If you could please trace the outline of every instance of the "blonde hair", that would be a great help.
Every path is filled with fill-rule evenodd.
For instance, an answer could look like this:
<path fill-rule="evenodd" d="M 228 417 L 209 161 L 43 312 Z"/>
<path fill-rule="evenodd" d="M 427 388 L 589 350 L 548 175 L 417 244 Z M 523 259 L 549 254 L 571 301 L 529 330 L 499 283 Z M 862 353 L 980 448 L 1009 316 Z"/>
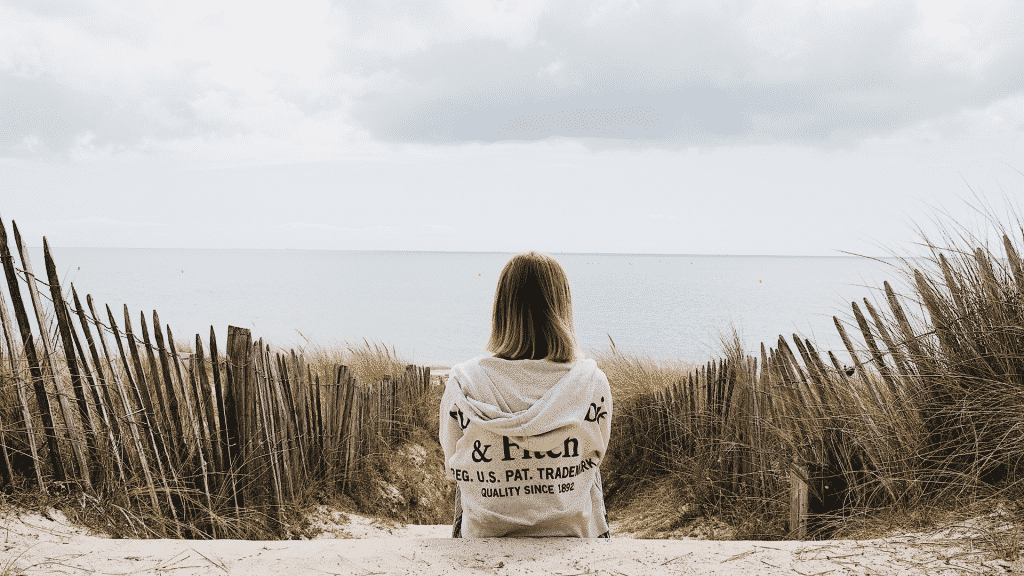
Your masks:
<path fill-rule="evenodd" d="M 486 348 L 498 357 L 512 360 L 525 359 L 546 359 L 557 362 L 570 362 L 576 359 L 576 339 L 573 324 L 571 295 L 566 275 L 562 267 L 549 255 L 533 251 L 516 255 L 506 264 L 501 273 L 495 295 L 492 318 L 492 331 Z"/>

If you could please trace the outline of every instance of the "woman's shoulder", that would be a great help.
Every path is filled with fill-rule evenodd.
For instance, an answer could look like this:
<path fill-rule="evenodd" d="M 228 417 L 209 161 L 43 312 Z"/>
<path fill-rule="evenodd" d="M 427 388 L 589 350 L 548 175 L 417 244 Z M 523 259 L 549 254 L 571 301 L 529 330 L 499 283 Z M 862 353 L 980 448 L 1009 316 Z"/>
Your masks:
<path fill-rule="evenodd" d="M 493 358 L 493 356 L 489 354 L 483 354 L 478 356 L 477 356 L 459 363 L 452 365 L 449 371 L 450 373 L 454 373 L 460 371 L 472 370 L 480 366 L 481 361 L 486 359 Z"/>

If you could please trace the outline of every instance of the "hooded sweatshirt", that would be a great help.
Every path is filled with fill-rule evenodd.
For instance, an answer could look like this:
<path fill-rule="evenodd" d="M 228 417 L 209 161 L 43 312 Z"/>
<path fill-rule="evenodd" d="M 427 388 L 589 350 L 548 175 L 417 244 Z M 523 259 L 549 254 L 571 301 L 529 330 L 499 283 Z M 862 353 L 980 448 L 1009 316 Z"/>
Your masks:
<path fill-rule="evenodd" d="M 440 440 L 449 474 L 459 485 L 463 511 L 462 534 L 467 537 L 536 536 L 569 536 L 594 538 L 608 530 L 598 467 L 609 443 L 612 400 L 607 378 L 592 359 L 580 359 L 574 363 L 558 363 L 546 360 L 508 360 L 482 355 L 452 368 L 440 406 Z"/>

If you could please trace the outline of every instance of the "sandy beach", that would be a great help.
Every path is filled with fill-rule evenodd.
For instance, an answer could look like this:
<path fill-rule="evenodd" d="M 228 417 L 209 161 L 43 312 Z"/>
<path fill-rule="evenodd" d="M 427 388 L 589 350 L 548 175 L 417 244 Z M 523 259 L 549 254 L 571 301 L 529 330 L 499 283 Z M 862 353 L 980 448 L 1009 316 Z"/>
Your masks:
<path fill-rule="evenodd" d="M 334 526 L 315 539 L 303 541 L 115 540 L 69 524 L 60 512 L 22 513 L 8 511 L 2 519 L 3 543 L 0 549 L 0 574 L 72 574 L 109 575 L 180 574 L 221 575 L 323 574 L 390 575 L 494 574 L 499 575 L 551 574 L 563 576 L 590 574 L 645 576 L 652 574 L 737 574 L 792 575 L 861 574 L 893 575 L 1022 573 L 1024 563 L 996 560 L 973 545 L 970 527 L 954 527 L 932 533 L 872 540 L 798 541 L 767 542 L 688 540 L 642 540 L 623 537 L 606 540 L 544 539 L 504 539 L 450 540 L 448 526 L 410 526 L 343 513 L 333 515 Z"/>

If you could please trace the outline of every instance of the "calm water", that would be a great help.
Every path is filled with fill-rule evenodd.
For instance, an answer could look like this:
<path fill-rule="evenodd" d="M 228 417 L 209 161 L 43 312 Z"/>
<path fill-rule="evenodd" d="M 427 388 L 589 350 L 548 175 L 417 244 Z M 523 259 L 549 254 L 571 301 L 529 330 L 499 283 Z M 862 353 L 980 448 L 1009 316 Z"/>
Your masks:
<path fill-rule="evenodd" d="M 416 363 L 448 365 L 479 354 L 489 334 L 490 309 L 498 275 L 511 254 L 493 253 L 374 252 L 265 250 L 95 249 L 53 249 L 62 282 L 72 281 L 81 295 L 91 293 L 98 304 L 109 304 L 119 319 L 126 303 L 136 320 L 140 310 L 158 312 L 163 323 L 170 325 L 178 342 L 193 340 L 197 332 L 206 340 L 212 324 L 223 346 L 227 325 L 242 326 L 275 345 L 289 347 L 310 342 L 328 345 L 345 342 L 382 341 Z M 657 357 L 702 361 L 718 350 L 718 334 L 735 324 L 749 349 L 796 332 L 812 337 L 825 348 L 841 346 L 832 324 L 832 315 L 847 316 L 851 300 L 873 295 L 871 288 L 894 276 L 886 266 L 867 259 L 848 257 L 781 257 L 554 254 L 567 271 L 573 293 L 576 328 L 585 352 L 609 347 L 608 333 L 620 348 Z M 30 249 L 37 274 L 43 271 L 41 249 Z"/>

